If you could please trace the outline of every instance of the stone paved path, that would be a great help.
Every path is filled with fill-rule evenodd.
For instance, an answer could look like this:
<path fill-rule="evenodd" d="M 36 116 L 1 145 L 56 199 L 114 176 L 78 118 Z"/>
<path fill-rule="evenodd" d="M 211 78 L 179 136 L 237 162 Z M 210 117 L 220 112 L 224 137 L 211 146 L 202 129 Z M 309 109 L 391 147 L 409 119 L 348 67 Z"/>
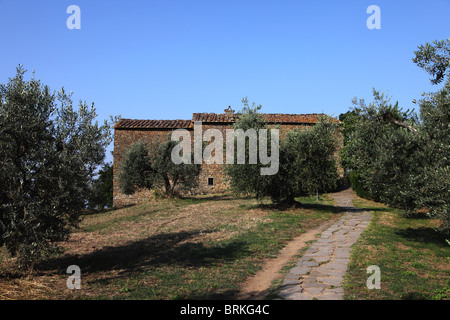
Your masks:
<path fill-rule="evenodd" d="M 334 224 L 323 232 L 318 240 L 309 247 L 297 264 L 286 276 L 279 295 L 280 298 L 288 300 L 311 300 L 315 298 L 321 300 L 343 300 L 342 280 L 347 270 L 351 247 L 356 241 L 361 233 L 369 223 L 371 216 L 370 212 L 365 212 L 352 206 L 352 200 L 355 196 L 354 192 L 350 189 L 335 193 L 331 195 L 336 199 L 338 205 L 344 212 L 343 216 Z"/>

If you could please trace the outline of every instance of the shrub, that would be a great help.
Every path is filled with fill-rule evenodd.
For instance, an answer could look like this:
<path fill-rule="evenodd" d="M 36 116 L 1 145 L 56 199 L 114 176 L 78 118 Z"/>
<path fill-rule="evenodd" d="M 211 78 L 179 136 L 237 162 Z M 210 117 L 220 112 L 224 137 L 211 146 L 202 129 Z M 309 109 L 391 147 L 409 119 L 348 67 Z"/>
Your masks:
<path fill-rule="evenodd" d="M 132 194 L 138 189 L 144 188 L 161 190 L 165 195 L 171 197 L 190 190 L 198 185 L 198 177 L 200 170 L 200 165 L 193 163 L 193 154 L 191 154 L 191 164 L 186 163 L 176 164 L 171 159 L 172 150 L 178 143 L 169 139 L 163 142 L 155 141 L 149 147 L 143 142 L 138 142 L 131 145 L 127 151 L 123 163 L 121 164 L 118 178 L 121 191 L 126 194 Z"/>

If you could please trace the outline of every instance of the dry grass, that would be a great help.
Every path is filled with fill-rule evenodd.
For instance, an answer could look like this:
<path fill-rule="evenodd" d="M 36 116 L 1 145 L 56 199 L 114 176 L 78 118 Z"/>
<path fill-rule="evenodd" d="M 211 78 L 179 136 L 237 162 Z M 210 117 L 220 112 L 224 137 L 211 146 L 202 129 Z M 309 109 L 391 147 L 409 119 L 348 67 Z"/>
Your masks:
<path fill-rule="evenodd" d="M 101 230 L 88 232 L 77 232 L 72 235 L 70 240 L 63 244 L 68 255 L 85 254 L 110 246 L 121 246 L 127 243 L 168 233 L 191 232 L 196 232 L 196 235 L 189 238 L 189 242 L 203 242 L 209 240 L 219 241 L 231 238 L 236 233 L 253 227 L 260 222 L 269 221 L 266 216 L 268 212 L 261 209 L 239 210 L 240 205 L 256 205 L 256 201 L 235 199 L 227 196 L 225 199 L 205 202 L 197 204 L 172 206 L 169 200 L 164 200 L 156 205 L 149 203 L 126 209 L 115 210 L 112 214 L 96 217 L 88 217 L 80 224 L 81 230 L 88 230 L 102 224 Z M 180 240 L 179 244 L 184 243 Z"/>
<path fill-rule="evenodd" d="M 104 254 L 106 260 L 110 250 L 114 255 L 136 256 L 141 247 L 153 248 L 157 251 L 172 240 L 172 246 L 181 248 L 185 245 L 202 244 L 230 239 L 238 233 L 254 228 L 258 223 L 270 221 L 267 216 L 269 212 L 258 207 L 256 201 L 223 196 L 212 201 L 199 199 L 199 203 L 184 201 L 164 200 L 154 201 L 131 207 L 85 216 L 79 230 L 75 230 L 69 240 L 60 244 L 64 249 L 64 256 L 59 259 L 51 259 L 38 266 L 39 271 L 24 274 L 15 269 L 14 259 L 6 259 L 4 253 L 0 271 L 0 299 L 33 299 L 76 298 L 80 295 L 75 291 L 67 290 L 66 281 L 69 276 L 64 269 L 73 262 L 77 264 L 84 257 L 100 257 Z M 117 266 L 85 272 L 83 276 L 83 297 L 95 296 L 120 291 L 115 283 L 104 288 L 85 285 L 91 282 L 100 283 L 104 280 L 117 278 L 129 270 L 118 262 Z M 159 279 L 147 278 L 143 284 L 150 285 Z"/>
<path fill-rule="evenodd" d="M 211 198 L 205 197 L 183 200 L 163 199 L 121 209 L 84 216 L 79 229 L 74 231 L 69 240 L 60 244 L 64 249 L 64 255 L 50 259 L 36 265 L 34 273 L 25 274 L 16 270 L 14 260 L 4 258 L 0 265 L 0 299 L 64 299 L 114 297 L 119 293 L 127 295 L 130 286 L 150 289 L 162 283 L 165 275 L 176 274 L 180 279 L 180 283 L 195 286 L 197 274 L 213 280 L 223 276 L 223 271 L 213 266 L 221 266 L 240 250 L 248 250 L 243 248 L 239 249 L 239 236 L 250 233 L 259 226 L 272 224 L 273 208 L 259 206 L 255 199 L 239 199 L 226 195 Z M 79 265 L 82 271 L 82 290 L 67 290 L 66 281 L 70 275 L 66 273 L 66 268 L 71 264 Z M 297 216 L 305 218 L 304 225 L 313 228 L 324 219 L 314 216 L 315 211 L 310 207 L 285 212 L 287 217 Z M 234 266 L 239 277 L 245 277 L 245 269 L 256 263 L 260 263 L 263 256 L 249 256 L 242 266 Z M 292 230 L 275 235 L 280 239 L 270 244 L 278 248 L 277 241 L 284 241 L 303 232 L 299 227 L 292 226 Z M 132 280 L 135 274 L 145 274 L 147 276 Z M 277 229 L 275 225 L 262 233 L 273 232 Z M 223 248 L 214 246 L 221 243 L 229 244 Z M 230 279 L 235 279 L 235 275 L 229 274 Z"/>
<path fill-rule="evenodd" d="M 44 283 L 42 279 L 37 280 L 31 276 L 30 277 L 17 279 L 4 279 L 0 280 L 0 299 L 5 300 L 23 299 L 30 300 L 42 299 L 49 298 L 54 295 L 54 291 L 49 285 Z"/>

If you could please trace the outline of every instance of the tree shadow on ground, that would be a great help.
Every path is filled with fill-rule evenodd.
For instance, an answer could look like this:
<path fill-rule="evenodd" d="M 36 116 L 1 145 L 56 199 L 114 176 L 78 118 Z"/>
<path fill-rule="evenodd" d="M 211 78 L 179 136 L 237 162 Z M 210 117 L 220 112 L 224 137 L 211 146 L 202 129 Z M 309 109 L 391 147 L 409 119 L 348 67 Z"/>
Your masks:
<path fill-rule="evenodd" d="M 444 247 L 449 246 L 446 242 L 447 236 L 443 233 L 436 229 L 431 227 L 421 227 L 417 228 L 409 228 L 400 230 L 395 233 L 409 240 L 425 243 L 430 243 L 437 244 Z"/>
<path fill-rule="evenodd" d="M 247 199 L 245 198 L 238 197 L 228 194 L 209 194 L 211 195 L 199 196 L 181 196 L 177 198 L 181 200 L 185 201 L 198 203 L 210 201 L 220 201 L 225 200 L 225 201 L 241 199 Z"/>
<path fill-rule="evenodd" d="M 338 207 L 340 212 L 345 211 L 356 212 L 360 211 L 361 212 L 366 211 L 377 212 L 381 212 L 389 210 L 389 208 L 377 207 L 350 207 L 340 206 L 342 207 Z"/>
<path fill-rule="evenodd" d="M 321 212 L 325 212 L 340 213 L 341 211 L 341 207 L 336 206 L 332 205 L 321 204 L 317 203 L 318 204 L 310 203 L 301 203 L 300 205 L 300 209 L 301 208 L 318 211 Z"/>
<path fill-rule="evenodd" d="M 410 292 L 401 296 L 400 300 L 427 300 L 427 298 L 423 293 L 417 292 Z"/>
<path fill-rule="evenodd" d="M 284 204 L 286 203 L 278 204 L 260 204 L 259 207 L 264 210 L 268 210 L 272 211 L 274 210 L 281 211 L 285 211 L 299 209 L 303 209 L 316 211 L 321 212 L 330 212 L 336 214 L 348 211 L 353 211 L 357 212 L 365 210 L 353 207 L 343 207 L 318 203 L 303 203 L 298 201 L 293 204 Z"/>
<path fill-rule="evenodd" d="M 100 214 L 111 212 L 119 209 L 123 209 L 131 207 L 136 206 L 136 204 L 126 204 L 128 205 L 124 205 L 116 207 L 99 209 L 87 209 L 81 212 L 80 216 L 87 216 L 91 215 Z"/>
<path fill-rule="evenodd" d="M 185 242 L 201 233 L 214 232 L 213 230 L 204 230 L 202 231 L 185 231 L 161 234 L 140 240 L 131 242 L 124 245 L 116 246 L 108 246 L 90 253 L 81 255 L 68 255 L 58 258 L 47 260 L 35 265 L 35 271 L 39 271 L 43 272 L 48 271 L 52 272 L 65 273 L 68 266 L 73 265 L 78 265 L 84 274 L 116 270 L 120 270 L 121 274 L 143 270 L 147 267 L 158 267 L 166 265 L 176 265 L 184 267 L 195 267 L 208 266 L 218 261 L 233 260 L 244 254 L 248 254 L 247 244 L 240 241 L 232 241 L 210 247 L 200 242 Z"/>
<path fill-rule="evenodd" d="M 185 298 L 187 300 L 192 300 L 196 301 L 201 300 L 234 300 L 235 295 L 239 292 L 239 289 L 230 289 L 220 293 L 214 292 L 205 292 L 204 294 L 200 294 L 190 295 Z"/>
<path fill-rule="evenodd" d="M 405 217 L 409 219 L 426 220 L 431 219 L 431 217 L 425 212 L 406 212 L 404 215 Z"/>
<path fill-rule="evenodd" d="M 337 213 L 338 212 L 359 212 L 374 211 L 372 212 L 381 211 L 386 211 L 386 209 L 380 208 L 363 208 L 351 206 L 336 206 Z"/>

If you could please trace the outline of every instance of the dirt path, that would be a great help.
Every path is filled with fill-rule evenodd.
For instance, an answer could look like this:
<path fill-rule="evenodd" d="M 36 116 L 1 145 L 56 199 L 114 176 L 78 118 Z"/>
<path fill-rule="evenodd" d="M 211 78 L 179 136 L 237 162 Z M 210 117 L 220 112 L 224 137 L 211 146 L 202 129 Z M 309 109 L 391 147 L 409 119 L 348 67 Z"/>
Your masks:
<path fill-rule="evenodd" d="M 310 230 L 295 238 L 287 244 L 287 246 L 283 248 L 277 258 L 269 260 L 263 267 L 262 269 L 244 283 L 240 292 L 235 298 L 239 300 L 262 300 L 268 293 L 268 291 L 273 281 L 282 277 L 279 272 L 301 249 L 305 247 L 308 241 L 315 240 L 318 234 L 319 234 L 332 224 L 334 222 L 327 222 L 314 229 Z"/>
<path fill-rule="evenodd" d="M 268 294 L 268 290 L 274 280 L 282 277 L 279 272 L 293 257 L 297 255 L 300 250 L 306 246 L 309 241 L 315 240 L 318 235 L 332 224 L 335 221 L 329 221 L 316 228 L 309 230 L 291 241 L 281 250 L 277 258 L 269 260 L 263 267 L 262 269 L 244 283 L 241 290 L 235 299 L 242 300 L 262 300 Z"/>
<path fill-rule="evenodd" d="M 273 281 L 281 277 L 280 270 L 298 254 L 300 250 L 306 246 L 308 241 L 315 240 L 320 236 L 323 238 L 325 233 L 333 227 L 340 223 L 341 219 L 336 223 L 336 219 L 332 219 L 316 228 L 309 230 L 303 234 L 289 242 L 285 248 L 283 248 L 277 258 L 270 260 L 264 265 L 262 269 L 244 283 L 240 292 L 236 297 L 236 299 L 248 300 L 261 300 L 265 298 Z M 351 189 L 347 189 L 330 195 L 335 199 L 336 199 L 337 205 L 342 211 L 346 211 L 346 215 L 348 216 L 348 211 L 354 211 L 355 209 L 352 205 L 352 201 L 356 194 Z M 295 292 L 299 287 L 295 282 Z M 302 280 L 297 280 L 300 284 Z M 303 292 L 301 288 L 299 292 Z"/>
<path fill-rule="evenodd" d="M 278 294 L 280 298 L 288 300 L 343 300 L 344 296 L 344 290 L 342 286 L 343 278 L 347 271 L 352 246 L 370 222 L 371 217 L 371 213 L 352 206 L 352 200 L 357 195 L 350 189 L 331 195 L 337 201 L 337 206 L 343 214 L 338 221 L 324 231 L 316 242 L 310 246 L 298 262 L 296 267 L 292 268 L 285 278 Z"/>

